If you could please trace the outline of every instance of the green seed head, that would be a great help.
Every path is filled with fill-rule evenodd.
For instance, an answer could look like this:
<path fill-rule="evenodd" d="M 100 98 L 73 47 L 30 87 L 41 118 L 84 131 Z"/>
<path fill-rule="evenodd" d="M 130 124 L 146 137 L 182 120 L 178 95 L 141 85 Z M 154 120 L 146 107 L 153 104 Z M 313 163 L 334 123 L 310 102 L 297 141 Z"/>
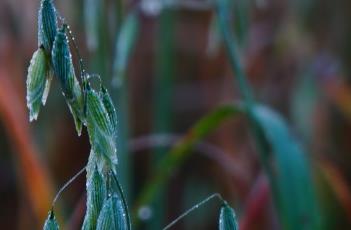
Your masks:
<path fill-rule="evenodd" d="M 41 3 L 39 11 L 38 20 L 38 40 L 39 46 L 43 45 L 44 48 L 47 53 L 51 52 L 52 47 L 55 37 L 57 30 L 57 17 L 56 10 L 52 1 L 53 0 L 42 0 Z"/>

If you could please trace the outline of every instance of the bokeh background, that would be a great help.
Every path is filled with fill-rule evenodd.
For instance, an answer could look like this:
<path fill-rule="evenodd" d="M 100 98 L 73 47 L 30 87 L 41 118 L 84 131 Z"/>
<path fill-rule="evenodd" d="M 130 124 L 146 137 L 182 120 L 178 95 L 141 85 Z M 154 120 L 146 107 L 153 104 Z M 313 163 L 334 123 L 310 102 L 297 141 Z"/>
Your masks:
<path fill-rule="evenodd" d="M 136 206 L 135 201 L 143 190 L 159 161 L 200 118 L 221 105 L 241 100 L 225 51 L 212 8 L 204 0 L 142 0 L 138 1 L 124 0 L 54 0 L 60 14 L 71 27 L 88 72 L 99 74 L 111 93 L 119 115 L 119 149 L 121 169 L 120 173 L 132 210 L 139 210 L 139 229 L 160 229 L 188 208 L 213 193 L 219 192 L 236 210 L 241 229 L 282 229 L 271 195 L 269 184 L 261 165 L 246 119 L 239 117 L 224 123 L 199 143 L 160 190 L 155 202 L 141 208 Z M 351 2 L 347 0 L 328 1 L 324 0 L 233 0 L 232 14 L 233 26 L 239 45 L 241 59 L 257 100 L 270 106 L 284 116 L 294 134 L 302 143 L 310 160 L 325 229 L 351 229 L 351 195 L 350 190 L 351 166 Z M 60 92 L 58 81 L 54 79 L 46 106 L 42 108 L 38 121 L 30 123 L 26 106 L 25 87 L 27 70 L 31 56 L 37 48 L 37 15 L 40 0 L 0 0 L 0 229 L 40 229 L 55 194 L 66 181 L 86 165 L 90 144 L 85 130 L 80 138 L 76 136 L 72 118 Z M 83 174 L 62 194 L 55 209 L 61 226 L 65 229 L 79 229 L 85 210 L 85 178 Z M 173 229 L 217 229 L 219 203 L 212 201 L 176 225 Z M 128 15 L 137 9 L 138 26 L 118 45 L 120 31 Z M 129 57 L 121 65 L 118 53 L 122 47 L 128 47 L 129 42 L 131 48 Z"/>

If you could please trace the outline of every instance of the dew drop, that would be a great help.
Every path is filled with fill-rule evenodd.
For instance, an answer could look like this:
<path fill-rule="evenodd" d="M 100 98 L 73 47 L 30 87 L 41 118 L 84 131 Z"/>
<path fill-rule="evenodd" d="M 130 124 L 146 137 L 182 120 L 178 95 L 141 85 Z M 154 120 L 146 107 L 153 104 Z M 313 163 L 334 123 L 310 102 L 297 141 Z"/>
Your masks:
<path fill-rule="evenodd" d="M 145 221 L 151 218 L 153 214 L 152 211 L 152 209 L 148 206 L 142 206 L 138 211 L 138 216 L 141 220 Z"/>

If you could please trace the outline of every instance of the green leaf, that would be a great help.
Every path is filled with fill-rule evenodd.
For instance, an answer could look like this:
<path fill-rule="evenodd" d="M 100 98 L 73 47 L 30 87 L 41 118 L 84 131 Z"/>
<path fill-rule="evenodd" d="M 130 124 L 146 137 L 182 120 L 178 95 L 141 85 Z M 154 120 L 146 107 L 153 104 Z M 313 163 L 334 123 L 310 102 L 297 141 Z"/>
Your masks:
<path fill-rule="evenodd" d="M 154 199 L 158 192 L 160 187 L 164 185 L 169 177 L 174 171 L 177 168 L 191 155 L 193 146 L 197 144 L 203 138 L 217 128 L 219 125 L 241 113 L 241 107 L 236 105 L 226 105 L 218 108 L 201 119 L 190 129 L 188 131 L 183 137 L 165 156 L 160 162 L 154 174 L 152 179 L 148 182 L 148 186 L 144 188 L 137 200 L 137 206 L 148 204 Z"/>
<path fill-rule="evenodd" d="M 238 226 L 236 219 L 236 216 L 233 209 L 225 202 L 222 206 L 220 211 L 219 224 L 219 230 L 235 230 L 239 229 Z"/>
<path fill-rule="evenodd" d="M 50 54 L 55 37 L 57 29 L 57 19 L 56 10 L 55 8 L 52 0 L 42 0 L 40 6 L 38 18 L 38 40 L 39 46 L 43 45 L 45 50 L 48 54 Z"/>
<path fill-rule="evenodd" d="M 82 127 L 82 121 L 84 121 L 83 110 L 83 97 L 80 85 L 75 75 L 71 54 L 69 47 L 68 40 L 66 33 L 66 24 L 57 32 L 53 46 L 52 53 L 52 61 L 55 75 L 60 79 L 61 85 L 62 90 L 69 108 L 73 116 L 76 128 L 78 135 L 82 134 L 81 133 Z"/>
<path fill-rule="evenodd" d="M 257 105 L 254 109 L 254 115 L 264 135 L 265 140 L 270 147 L 271 157 L 271 162 L 268 166 L 269 170 L 272 174 L 270 179 L 272 184 L 278 210 L 284 229 L 299 229 L 319 229 L 319 221 L 318 207 L 314 188 L 314 184 L 311 173 L 311 167 L 305 153 L 296 139 L 290 132 L 283 118 L 278 114 L 266 107 Z"/>
<path fill-rule="evenodd" d="M 116 145 L 114 136 L 113 125 L 110 120 L 110 118 L 106 108 L 99 94 L 89 87 L 87 90 L 86 100 L 87 100 L 86 104 L 87 108 L 86 115 L 87 126 L 89 135 L 90 143 L 94 152 L 98 155 L 103 156 L 107 159 L 109 164 L 116 165 L 117 163 L 117 156 Z"/>
<path fill-rule="evenodd" d="M 103 10 L 103 5 L 102 1 L 92 0 L 84 0 L 84 18 L 86 35 L 88 48 L 92 51 L 95 51 L 99 46 L 99 32 L 100 30 L 99 25 L 102 19 L 100 18 L 102 17 L 101 13 Z"/>
<path fill-rule="evenodd" d="M 97 169 L 97 166 L 94 164 L 87 168 L 87 182 L 86 186 L 87 192 L 87 209 L 86 214 L 84 220 L 82 229 L 87 230 L 95 230 L 96 228 L 97 222 L 103 203 L 104 200 L 106 196 L 106 191 L 105 184 L 103 178 Z M 92 172 L 88 172 L 91 171 L 92 169 Z"/>
<path fill-rule="evenodd" d="M 125 19 L 123 23 L 118 37 L 116 43 L 115 54 L 116 54 L 113 65 L 114 76 L 113 83 L 118 86 L 124 85 L 123 84 L 128 61 L 133 48 L 137 39 L 140 24 L 138 18 L 137 11 L 131 11 Z"/>
<path fill-rule="evenodd" d="M 51 210 L 49 213 L 47 218 L 44 224 L 44 225 L 43 229 L 46 230 L 58 230 L 59 228 L 59 226 L 57 222 L 53 211 Z"/>
<path fill-rule="evenodd" d="M 31 58 L 30 65 L 28 71 L 26 86 L 27 86 L 27 97 L 26 95 L 27 103 L 27 107 L 29 108 L 30 116 L 30 121 L 37 119 L 40 109 L 40 105 L 43 104 L 44 106 L 49 90 L 49 88 L 52 77 L 51 71 L 49 69 L 49 63 L 43 49 L 39 48 L 33 55 L 32 60 Z"/>

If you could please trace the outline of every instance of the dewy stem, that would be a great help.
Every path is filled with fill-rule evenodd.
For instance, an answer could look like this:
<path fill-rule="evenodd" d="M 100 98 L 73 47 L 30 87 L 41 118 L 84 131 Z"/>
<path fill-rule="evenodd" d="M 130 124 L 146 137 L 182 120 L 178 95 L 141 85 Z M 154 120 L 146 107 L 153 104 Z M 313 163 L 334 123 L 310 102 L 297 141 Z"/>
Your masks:
<path fill-rule="evenodd" d="M 186 211 L 178 217 L 165 227 L 164 226 L 163 230 L 167 230 L 174 226 L 175 224 L 188 215 L 195 210 L 209 202 L 211 200 L 215 198 L 217 198 L 223 203 L 225 203 L 225 201 L 219 193 L 215 193 L 209 196 L 205 199 L 195 205 L 191 208 Z"/>

